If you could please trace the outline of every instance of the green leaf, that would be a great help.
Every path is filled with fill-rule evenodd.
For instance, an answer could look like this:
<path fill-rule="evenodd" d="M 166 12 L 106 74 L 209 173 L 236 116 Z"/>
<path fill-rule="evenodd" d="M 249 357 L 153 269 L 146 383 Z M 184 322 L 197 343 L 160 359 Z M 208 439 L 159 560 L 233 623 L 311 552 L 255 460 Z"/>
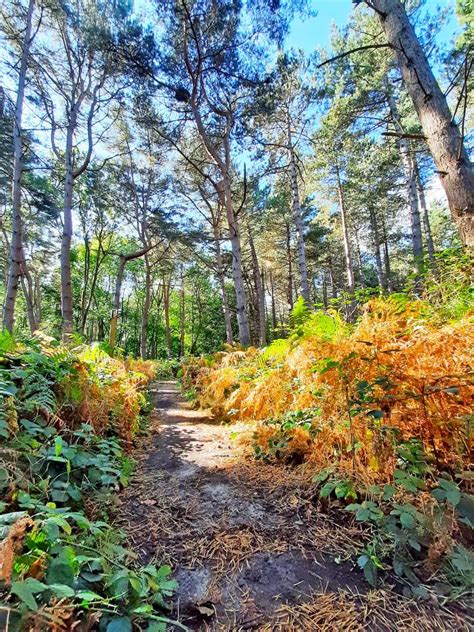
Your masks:
<path fill-rule="evenodd" d="M 383 490 L 383 500 L 386 501 L 391 500 L 395 494 L 397 490 L 396 487 L 392 486 L 393 485 L 385 484 Z"/>
<path fill-rule="evenodd" d="M 97 601 L 101 601 L 105 598 L 100 595 L 92 591 L 83 590 L 76 593 L 76 597 L 82 600 L 88 602 Z"/>
<path fill-rule="evenodd" d="M 53 558 L 48 567 L 46 577 L 48 584 L 63 584 L 72 587 L 75 580 L 75 556 L 73 550 L 69 547 L 65 547 L 60 550 L 58 557 Z"/>
<path fill-rule="evenodd" d="M 415 526 L 416 522 L 414 517 L 411 513 L 404 512 L 400 514 L 400 519 L 401 523 L 404 528 L 411 529 Z"/>
<path fill-rule="evenodd" d="M 462 518 L 467 520 L 474 525 L 474 496 L 464 493 L 461 496 L 460 501 L 457 506 L 457 510 Z"/>
<path fill-rule="evenodd" d="M 106 628 L 106 632 L 132 632 L 132 623 L 130 617 L 116 617 L 118 618 L 111 619 Z"/>
<path fill-rule="evenodd" d="M 29 578 L 24 581 L 17 581 L 13 582 L 10 591 L 14 594 L 31 610 L 37 610 L 38 605 L 33 595 L 43 592 L 47 587 L 45 584 L 33 578 Z"/>
<path fill-rule="evenodd" d="M 74 597 L 75 593 L 74 589 L 64 584 L 49 584 L 48 589 L 52 591 L 56 597 L 63 598 Z"/>
<path fill-rule="evenodd" d="M 320 495 L 323 498 L 328 498 L 335 488 L 337 483 L 333 481 L 328 481 L 330 482 L 325 483 L 321 490 Z"/>
<path fill-rule="evenodd" d="M 55 439 L 55 456 L 58 457 L 59 457 L 62 451 L 63 447 L 63 440 L 61 436 L 57 436 Z"/>
<path fill-rule="evenodd" d="M 154 621 L 149 624 L 146 630 L 146 632 L 166 632 L 167 628 L 167 624 L 163 622 L 158 622 Z"/>

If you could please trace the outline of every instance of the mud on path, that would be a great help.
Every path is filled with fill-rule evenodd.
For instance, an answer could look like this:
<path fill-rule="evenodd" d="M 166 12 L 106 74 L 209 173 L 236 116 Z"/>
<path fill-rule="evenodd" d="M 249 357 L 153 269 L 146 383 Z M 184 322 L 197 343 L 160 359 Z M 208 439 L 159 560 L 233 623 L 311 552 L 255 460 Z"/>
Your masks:
<path fill-rule="evenodd" d="M 340 560 L 341 551 L 351 552 L 352 543 L 362 536 L 356 527 L 336 525 L 327 514 L 318 511 L 308 485 L 303 486 L 300 479 L 284 468 L 246 462 L 236 454 L 235 427 L 216 423 L 204 412 L 194 410 L 184 401 L 175 382 L 162 382 L 154 385 L 151 392 L 157 411 L 152 415 L 151 434 L 134 454 L 139 464 L 131 486 L 122 493 L 119 525 L 127 532 L 127 546 L 138 554 L 140 562 L 170 563 L 179 583 L 172 615 L 193 630 L 259 631 L 320 630 L 466 630 L 465 621 L 447 609 L 414 606 L 389 589 L 370 591 L 353 562 Z"/>

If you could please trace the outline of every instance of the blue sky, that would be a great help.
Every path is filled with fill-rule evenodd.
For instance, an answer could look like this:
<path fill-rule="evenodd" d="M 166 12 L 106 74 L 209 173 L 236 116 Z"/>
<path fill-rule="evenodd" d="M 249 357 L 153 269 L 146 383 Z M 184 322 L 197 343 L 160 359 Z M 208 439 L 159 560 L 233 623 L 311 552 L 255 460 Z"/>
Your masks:
<path fill-rule="evenodd" d="M 316 46 L 327 46 L 330 41 L 332 23 L 342 27 L 347 21 L 349 14 L 355 9 L 352 0 L 310 0 L 311 8 L 317 12 L 316 16 L 303 19 L 294 19 L 287 42 L 288 47 L 301 48 L 307 53 L 312 52 Z M 433 13 L 437 7 L 444 8 L 448 7 L 452 8 L 450 19 L 443 27 L 438 36 L 438 44 L 448 43 L 459 28 L 454 12 L 454 0 L 426 0 L 426 10 Z"/>

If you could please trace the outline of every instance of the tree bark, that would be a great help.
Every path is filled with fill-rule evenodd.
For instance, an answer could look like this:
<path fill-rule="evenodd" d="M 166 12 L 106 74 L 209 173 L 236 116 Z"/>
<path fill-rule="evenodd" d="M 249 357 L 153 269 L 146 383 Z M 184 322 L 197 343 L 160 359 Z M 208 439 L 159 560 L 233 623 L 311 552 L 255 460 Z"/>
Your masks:
<path fill-rule="evenodd" d="M 324 310 L 327 311 L 329 306 L 328 302 L 328 298 L 327 277 L 327 273 L 325 269 L 323 272 L 322 292 L 323 296 L 323 302 Z"/>
<path fill-rule="evenodd" d="M 392 276 L 391 272 L 390 255 L 388 245 L 388 239 L 385 221 L 382 215 L 382 221 L 383 237 L 382 235 L 383 243 L 384 263 L 385 275 L 387 286 L 388 291 L 391 292 L 393 291 Z"/>
<path fill-rule="evenodd" d="M 261 272 L 255 247 L 250 228 L 248 226 L 249 242 L 251 252 L 254 281 L 257 303 L 258 327 L 259 345 L 263 347 L 266 345 L 266 325 L 265 302 L 265 295 L 264 286 L 262 282 Z"/>
<path fill-rule="evenodd" d="M 301 283 L 302 295 L 308 305 L 310 302 L 310 294 L 305 249 L 303 224 L 300 201 L 298 179 L 298 173 L 296 163 L 296 158 L 292 141 L 290 118 L 288 117 L 287 121 L 288 127 L 288 149 L 290 161 L 290 173 L 293 202 L 293 220 L 295 225 L 298 260 L 298 265 Z"/>
<path fill-rule="evenodd" d="M 347 212 L 345 204 L 343 188 L 338 164 L 335 166 L 336 171 L 339 203 L 342 226 L 346 273 L 348 290 L 350 294 L 353 294 L 355 290 L 355 282 L 351 250 L 348 227 Z"/>
<path fill-rule="evenodd" d="M 148 327 L 151 298 L 151 286 L 152 278 L 151 267 L 147 256 L 145 255 L 144 262 L 145 260 L 145 296 L 142 314 L 140 338 L 140 355 L 143 360 L 147 360 L 147 343 Z"/>
<path fill-rule="evenodd" d="M 35 0 L 30 0 L 28 7 L 26 21 L 21 58 L 17 94 L 15 110 L 15 120 L 13 130 L 13 172 L 12 195 L 12 237 L 10 245 L 10 259 L 3 315 L 3 327 L 11 333 L 13 333 L 15 306 L 20 276 L 26 272 L 26 262 L 23 244 L 23 221 L 21 205 L 22 191 L 22 181 L 24 165 L 22 140 L 23 136 L 22 120 L 27 69 L 32 39 L 32 24 Z"/>
<path fill-rule="evenodd" d="M 64 157 L 65 175 L 63 210 L 63 229 L 61 243 L 61 302 L 62 324 L 63 339 L 67 340 L 73 332 L 73 316 L 72 293 L 71 267 L 70 254 L 73 229 L 72 210 L 74 182 L 73 155 L 73 137 L 77 122 L 77 112 L 76 107 L 74 104 L 71 109 L 70 120 L 67 128 L 66 145 Z"/>
<path fill-rule="evenodd" d="M 225 276 L 220 241 L 220 235 L 218 223 L 213 220 L 212 224 L 214 237 L 216 256 L 216 270 L 222 299 L 223 311 L 226 334 L 226 341 L 229 345 L 233 343 L 232 321 L 225 284 Z"/>
<path fill-rule="evenodd" d="M 171 279 L 168 283 L 163 278 L 163 304 L 165 323 L 165 336 L 167 348 L 168 356 L 170 359 L 172 356 L 172 344 L 170 324 L 170 305 L 171 283 Z"/>
<path fill-rule="evenodd" d="M 377 275 L 379 284 L 383 290 L 387 290 L 387 284 L 381 255 L 380 246 L 380 238 L 376 214 L 373 208 L 370 208 L 369 211 L 370 217 L 370 221 L 372 232 L 374 247 L 374 252 L 376 264 Z"/>
<path fill-rule="evenodd" d="M 404 129 L 398 114 L 398 109 L 395 100 L 388 89 L 388 100 L 391 117 L 401 134 L 397 141 L 406 180 L 406 189 L 407 199 L 410 216 L 412 248 L 417 276 L 421 273 L 422 262 L 423 258 L 423 248 L 421 227 L 420 212 L 418 200 L 414 161 L 408 139 L 403 137 Z"/>
<path fill-rule="evenodd" d="M 338 294 L 337 293 L 337 288 L 335 276 L 334 269 L 333 261 L 331 255 L 328 255 L 327 260 L 329 275 L 331 287 L 331 293 L 332 299 L 337 299 Z"/>
<path fill-rule="evenodd" d="M 434 245 L 432 236 L 428 210 L 425 197 L 424 188 L 422 183 L 416 158 L 414 158 L 413 161 L 414 166 L 418 197 L 419 205 L 423 219 L 424 230 L 425 238 L 431 267 L 434 271 L 437 267 Z"/>
<path fill-rule="evenodd" d="M 290 314 L 294 306 L 293 295 L 293 266 L 292 262 L 291 239 L 291 233 L 290 226 L 289 222 L 286 222 L 286 243 L 288 263 L 287 289 L 288 309 Z"/>
<path fill-rule="evenodd" d="M 446 98 L 434 76 L 429 63 L 400 0 L 371 0 L 368 4 L 377 12 L 382 28 L 391 47 L 400 70 L 407 90 L 416 110 L 429 148 L 432 155 L 446 195 L 453 219 L 457 225 L 462 242 L 470 246 L 474 246 L 474 172 L 459 127 L 455 122 L 448 106 Z"/>
<path fill-rule="evenodd" d="M 125 268 L 127 263 L 144 255 L 151 250 L 152 246 L 147 246 L 147 247 L 129 254 L 119 254 L 119 265 L 117 273 L 112 311 L 110 322 L 109 339 L 109 345 L 111 350 L 113 351 L 115 347 L 117 338 L 117 333 L 118 315 L 120 310 L 121 292 Z"/>
<path fill-rule="evenodd" d="M 184 275 L 181 269 L 181 280 L 180 303 L 180 357 L 183 357 L 185 354 L 185 294 Z"/>
<path fill-rule="evenodd" d="M 270 285 L 271 302 L 272 316 L 272 327 L 273 331 L 275 331 L 277 327 L 277 316 L 276 312 L 275 291 L 272 272 L 270 269 L 269 279 Z"/>
<path fill-rule="evenodd" d="M 236 298 L 236 311 L 239 333 L 239 340 L 241 345 L 246 346 L 250 345 L 250 334 L 244 285 L 240 235 L 238 223 L 233 204 L 230 177 L 231 162 L 230 147 L 230 134 L 232 125 L 231 116 L 226 116 L 227 124 L 223 140 L 224 158 L 220 154 L 206 132 L 195 97 L 191 101 L 191 106 L 199 135 L 209 156 L 219 169 L 222 179 L 216 188 L 221 202 L 226 211 L 232 254 L 232 269 Z"/>

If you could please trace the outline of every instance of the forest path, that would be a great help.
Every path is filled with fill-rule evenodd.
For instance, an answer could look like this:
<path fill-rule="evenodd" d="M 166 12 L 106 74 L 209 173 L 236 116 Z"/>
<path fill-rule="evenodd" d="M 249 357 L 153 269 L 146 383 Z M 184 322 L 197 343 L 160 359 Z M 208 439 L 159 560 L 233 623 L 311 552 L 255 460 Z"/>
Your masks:
<path fill-rule="evenodd" d="M 327 515 L 317 510 L 312 499 L 299 488 L 290 471 L 281 467 L 246 462 L 237 454 L 233 434 L 236 427 L 216 423 L 203 411 L 194 410 L 184 401 L 175 382 L 161 382 L 152 386 L 151 393 L 157 407 L 151 421 L 151 434 L 137 451 L 138 469 L 129 488 L 122 493 L 120 523 L 127 534 L 127 546 L 137 553 L 141 562 L 170 563 L 179 585 L 175 598 L 173 616 L 194 630 L 256 630 L 267 631 L 360 629 L 393 630 L 385 616 L 392 593 L 372 598 L 371 607 L 367 607 L 367 587 L 360 574 L 349 562 L 336 563 L 335 558 L 342 538 L 348 545 L 356 534 L 348 527 L 336 526 Z M 451 629 L 430 619 L 428 626 L 410 629 L 444 630 Z"/>

